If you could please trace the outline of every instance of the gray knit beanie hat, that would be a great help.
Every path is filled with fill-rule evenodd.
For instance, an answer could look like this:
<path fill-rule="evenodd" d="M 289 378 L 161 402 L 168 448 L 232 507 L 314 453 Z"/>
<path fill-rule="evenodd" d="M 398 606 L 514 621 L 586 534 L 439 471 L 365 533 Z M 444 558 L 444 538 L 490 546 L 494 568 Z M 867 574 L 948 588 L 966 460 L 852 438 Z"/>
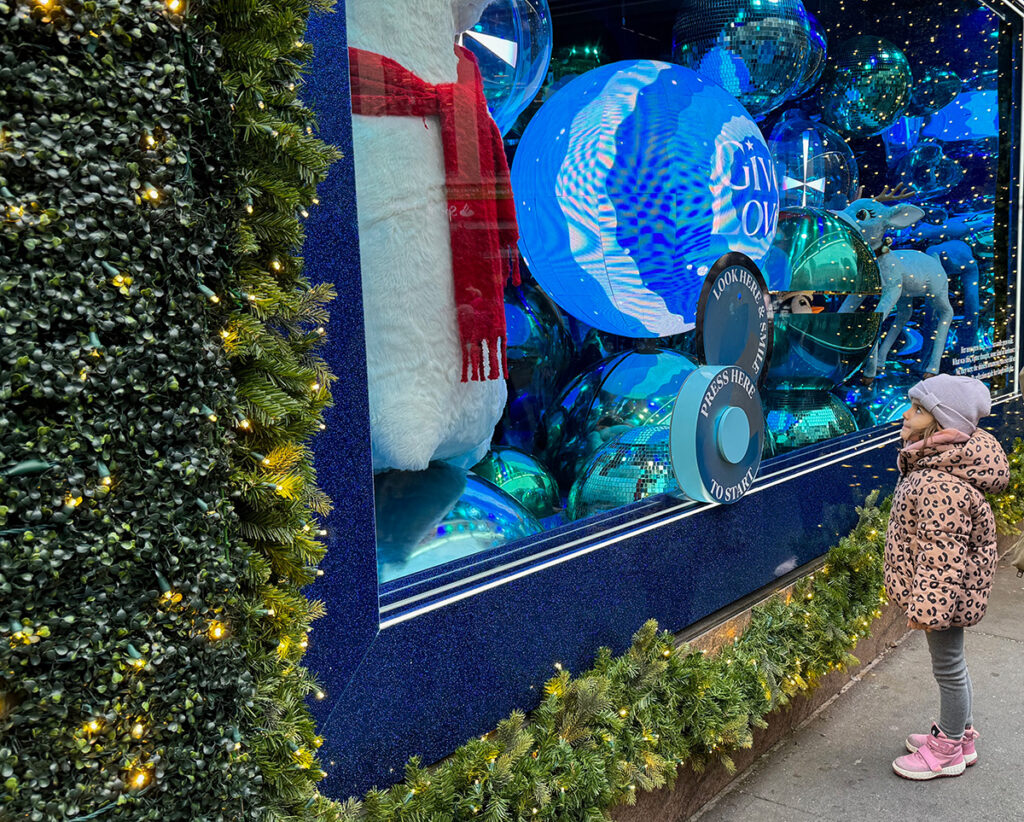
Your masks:
<path fill-rule="evenodd" d="M 931 414 L 942 427 L 956 429 L 969 436 L 976 430 L 979 420 L 991 412 L 991 398 L 989 390 L 985 384 L 973 377 L 939 374 L 935 376 L 917 383 L 908 391 L 908 396 Z"/>

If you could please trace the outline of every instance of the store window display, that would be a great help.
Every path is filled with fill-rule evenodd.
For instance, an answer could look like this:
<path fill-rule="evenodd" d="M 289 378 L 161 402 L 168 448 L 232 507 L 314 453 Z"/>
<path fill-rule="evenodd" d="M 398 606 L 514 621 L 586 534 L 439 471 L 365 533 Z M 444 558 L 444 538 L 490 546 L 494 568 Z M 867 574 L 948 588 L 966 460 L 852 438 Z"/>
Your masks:
<path fill-rule="evenodd" d="M 978 375 L 997 394 L 1011 386 L 999 355 L 1007 343 L 1006 258 L 996 239 L 999 144 L 997 16 L 978 1 L 905 4 L 899 16 L 810 0 L 765 4 L 746 0 L 591 3 L 585 9 L 543 0 L 440 0 L 424 22 L 424 5 L 348 0 L 350 45 L 388 55 L 434 88 L 459 81 L 454 45 L 471 51 L 510 171 L 486 167 L 497 242 L 487 288 L 452 278 L 460 260 L 452 226 L 479 233 L 481 221 L 451 199 L 453 153 L 447 153 L 440 114 L 375 117 L 356 110 L 354 155 L 359 213 L 381 582 L 424 573 L 449 561 L 500 552 L 516 542 L 665 494 L 681 498 L 670 463 L 669 431 L 677 393 L 699 366 L 697 299 L 708 270 L 729 251 L 750 256 L 771 292 L 773 347 L 758 391 L 767 423 L 764 456 L 779 455 L 900 418 L 905 385 L 938 372 Z M 502 300 L 504 309 L 478 341 L 481 370 L 463 378 L 467 341 L 459 322 L 484 299 Z M 515 282 L 507 239 L 517 231 L 522 283 Z"/>

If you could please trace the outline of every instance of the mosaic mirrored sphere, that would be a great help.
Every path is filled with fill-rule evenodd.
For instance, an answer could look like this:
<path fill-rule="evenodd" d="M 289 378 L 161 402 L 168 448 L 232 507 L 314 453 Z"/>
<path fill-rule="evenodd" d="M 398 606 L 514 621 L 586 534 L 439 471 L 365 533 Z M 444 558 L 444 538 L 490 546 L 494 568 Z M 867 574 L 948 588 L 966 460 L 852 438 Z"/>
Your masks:
<path fill-rule="evenodd" d="M 502 134 L 507 132 L 536 95 L 547 75 L 553 44 L 550 12 L 547 0 L 492 0 L 484 9 L 479 22 L 459 36 L 459 42 L 476 56 L 479 65 L 489 109 Z"/>
<path fill-rule="evenodd" d="M 541 524 L 516 499 L 481 477 L 446 463 L 433 463 L 423 471 L 388 471 L 374 476 L 374 502 L 377 543 L 378 578 L 382 583 L 499 547 L 519 539 L 542 532 Z"/>
<path fill-rule="evenodd" d="M 853 414 L 839 398 L 826 391 L 808 391 L 778 392 L 770 391 L 765 394 L 766 434 L 772 443 L 772 452 L 777 454 L 828 440 L 855 432 L 859 429 Z"/>
<path fill-rule="evenodd" d="M 856 229 L 828 211 L 817 209 L 790 209 L 782 213 L 774 247 L 765 273 L 776 304 L 774 345 L 765 384 L 773 390 L 828 389 L 848 378 L 865 360 L 878 334 L 881 318 L 866 304 L 853 311 L 853 301 L 881 295 L 881 280 L 876 259 Z"/>
<path fill-rule="evenodd" d="M 546 467 L 537 459 L 531 455 L 514 448 L 498 446 L 491 449 L 485 458 L 472 469 L 473 473 L 484 478 L 516 499 L 532 514 L 539 519 L 555 515 L 562 507 L 557 483 Z"/>
<path fill-rule="evenodd" d="M 902 414 L 911 404 L 906 392 L 920 379 L 915 375 L 901 372 L 894 368 L 889 368 L 868 386 L 858 385 L 842 388 L 841 398 L 854 416 L 860 429 L 868 428 L 876 425 L 894 422 L 900 420 Z"/>
<path fill-rule="evenodd" d="M 959 95 L 963 83 L 957 73 L 949 69 L 931 66 L 926 68 L 923 73 L 914 84 L 911 95 L 911 102 L 908 110 L 909 114 L 917 116 L 936 112 L 948 105 Z"/>
<path fill-rule="evenodd" d="M 896 175 L 899 182 L 903 182 L 923 198 L 937 197 L 951 192 L 964 178 L 964 169 L 953 159 L 947 156 L 939 143 L 928 140 L 920 142 L 906 154 L 896 167 Z"/>
<path fill-rule="evenodd" d="M 723 88 L 739 100 L 754 118 L 759 118 L 776 108 L 805 85 L 812 63 L 823 62 L 823 47 L 813 42 L 811 24 L 802 0 L 682 0 L 673 28 L 673 61 L 697 71 Z"/>
<path fill-rule="evenodd" d="M 624 432 L 601 447 L 584 466 L 570 492 L 567 509 L 568 516 L 574 520 L 605 511 L 613 510 L 655 494 L 679 489 L 671 466 L 668 426 L 646 426 Z"/>
<path fill-rule="evenodd" d="M 825 122 L 845 135 L 852 137 L 864 137 L 878 134 L 893 124 L 907 109 L 910 103 L 913 78 L 908 60 L 901 50 L 885 39 L 860 35 L 846 41 L 833 51 L 834 65 L 830 68 L 822 98 L 822 115 Z"/>
<path fill-rule="evenodd" d="M 667 425 L 676 398 L 685 378 L 698 367 L 692 358 L 673 350 L 653 348 L 646 350 L 634 350 L 615 355 L 598 363 L 580 375 L 567 386 L 547 417 L 548 448 L 546 462 L 565 489 L 572 484 L 583 464 L 592 453 L 618 435 L 633 428 L 654 424 Z"/>
<path fill-rule="evenodd" d="M 554 303 L 536 284 L 525 279 L 520 286 L 507 286 L 505 293 L 505 304 L 509 399 L 496 432 L 494 441 L 530 452 L 545 445 L 543 437 L 537 438 L 538 432 L 544 432 L 543 421 L 547 408 L 552 404 L 564 382 L 573 357 L 574 345 L 566 319 Z"/>
<path fill-rule="evenodd" d="M 691 70 L 669 63 L 642 60 L 614 63 L 591 70 L 555 92 L 530 121 L 517 148 L 512 168 L 521 250 L 535 279 L 563 310 L 595 328 L 628 338 L 660 338 L 693 329 L 697 302 L 705 273 L 727 251 L 741 251 L 758 263 L 769 252 L 778 216 L 778 189 L 770 154 L 758 127 L 735 98 Z"/>
<path fill-rule="evenodd" d="M 826 66 L 828 50 L 826 31 L 816 16 L 807 10 L 809 42 L 809 53 L 801 82 L 791 97 L 800 97 L 812 90 L 817 84 Z"/>
<path fill-rule="evenodd" d="M 842 210 L 855 198 L 859 182 L 858 164 L 851 148 L 837 132 L 820 122 L 812 121 L 797 108 L 784 113 L 772 131 L 768 143 L 776 164 L 781 191 L 780 200 L 782 209 L 794 207 L 809 207 Z"/>

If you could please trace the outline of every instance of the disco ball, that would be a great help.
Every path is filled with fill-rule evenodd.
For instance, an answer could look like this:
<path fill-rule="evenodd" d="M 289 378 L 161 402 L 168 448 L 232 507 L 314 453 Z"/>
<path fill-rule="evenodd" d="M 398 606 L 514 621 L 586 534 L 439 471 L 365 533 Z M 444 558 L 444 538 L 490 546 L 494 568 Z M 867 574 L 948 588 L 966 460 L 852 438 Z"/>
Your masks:
<path fill-rule="evenodd" d="M 668 426 L 647 426 L 623 432 L 601 447 L 586 464 L 581 471 L 569 494 L 567 512 L 570 519 L 576 520 L 598 513 L 616 509 L 649 496 L 678 489 L 670 458 Z"/>
<path fill-rule="evenodd" d="M 705 272 L 727 251 L 739 251 L 760 262 L 771 246 L 778 214 L 778 190 L 768 148 L 756 124 L 732 96 L 690 70 L 664 62 L 634 61 L 605 65 L 576 78 L 548 99 L 526 127 L 513 161 L 512 176 L 523 255 L 540 286 L 568 313 L 601 330 L 629 338 L 655 338 L 681 333 L 694 327 L 697 301 Z"/>
<path fill-rule="evenodd" d="M 903 412 L 911 405 L 906 393 L 920 378 L 893 368 L 880 375 L 870 386 L 858 385 L 842 390 L 842 398 L 844 403 L 855 417 L 858 427 L 862 429 L 899 420 Z"/>
<path fill-rule="evenodd" d="M 566 388 L 546 419 L 548 448 L 546 462 L 564 487 L 569 487 L 589 455 L 619 434 L 633 428 L 653 424 L 667 424 L 673 404 L 685 378 L 698 367 L 692 359 L 674 350 L 652 348 L 621 353 L 598 363 L 580 375 Z"/>
<path fill-rule="evenodd" d="M 825 122 L 847 136 L 864 137 L 879 134 L 893 124 L 906 110 L 910 103 L 913 79 L 909 63 L 903 52 L 890 42 L 881 38 L 862 36 L 845 41 L 833 54 L 834 64 L 830 69 L 822 97 L 822 115 Z"/>
<path fill-rule="evenodd" d="M 374 502 L 377 543 L 378 578 L 382 583 L 502 546 L 513 541 L 542 532 L 541 524 L 515 498 L 480 477 L 446 463 L 433 463 L 423 471 L 388 471 L 374 476 Z"/>
<path fill-rule="evenodd" d="M 738 99 L 754 118 L 759 118 L 778 107 L 803 87 L 813 63 L 820 60 L 823 48 L 813 41 L 810 19 L 801 0 L 777 0 L 767 3 L 762 0 L 682 0 L 673 28 L 673 61 L 696 71 L 716 83 Z"/>
<path fill-rule="evenodd" d="M 543 431 L 543 415 L 557 395 L 573 357 L 574 345 L 566 320 L 557 307 L 536 285 L 524 280 L 521 286 L 508 286 L 505 292 L 505 304 L 509 399 L 495 435 L 495 441 L 532 452 L 537 445 L 536 434 Z"/>
<path fill-rule="evenodd" d="M 791 96 L 795 98 L 810 92 L 819 81 L 827 62 L 827 39 L 824 27 L 813 13 L 807 12 L 809 31 L 809 54 L 800 84 Z"/>
<path fill-rule="evenodd" d="M 516 499 L 532 514 L 539 519 L 554 515 L 561 509 L 558 485 L 544 465 L 532 456 L 514 448 L 504 447 L 494 447 L 480 463 L 473 467 L 472 471 L 490 482 Z"/>
<path fill-rule="evenodd" d="M 859 430 L 854 416 L 839 398 L 826 391 L 804 391 L 784 392 L 768 391 L 764 397 L 767 438 L 771 440 L 773 453 L 777 454 L 843 436 Z"/>
<path fill-rule="evenodd" d="M 849 377 L 866 359 L 878 335 L 881 317 L 870 310 L 844 311 L 845 298 L 881 294 L 881 280 L 876 259 L 856 229 L 828 211 L 817 209 L 790 209 L 782 213 L 769 268 L 765 273 L 778 302 L 798 294 L 807 296 L 807 312 L 776 312 L 774 344 L 765 384 L 772 389 L 828 389 Z M 812 305 L 815 299 L 822 303 L 815 312 Z"/>
<path fill-rule="evenodd" d="M 850 146 L 837 132 L 819 122 L 811 121 L 799 109 L 785 112 L 772 131 L 768 142 L 775 162 L 781 189 L 780 200 L 781 208 L 810 207 L 842 210 L 855 198 L 859 182 L 857 161 Z"/>
<path fill-rule="evenodd" d="M 547 0 L 492 0 L 485 8 L 477 24 L 459 35 L 458 41 L 475 55 L 480 68 L 485 96 L 493 118 L 502 134 L 506 133 L 533 99 L 547 75 L 552 49 L 551 17 Z"/>
<path fill-rule="evenodd" d="M 922 75 L 914 84 L 911 94 L 911 100 L 908 113 L 917 116 L 934 113 L 951 103 L 960 93 L 962 86 L 962 81 L 954 71 L 945 68 L 927 67 Z"/>
<path fill-rule="evenodd" d="M 930 140 L 920 142 L 901 160 L 896 169 L 897 179 L 911 188 L 922 198 L 937 197 L 949 193 L 960 183 L 964 176 L 964 170 L 956 161 L 946 155 L 941 145 Z"/>

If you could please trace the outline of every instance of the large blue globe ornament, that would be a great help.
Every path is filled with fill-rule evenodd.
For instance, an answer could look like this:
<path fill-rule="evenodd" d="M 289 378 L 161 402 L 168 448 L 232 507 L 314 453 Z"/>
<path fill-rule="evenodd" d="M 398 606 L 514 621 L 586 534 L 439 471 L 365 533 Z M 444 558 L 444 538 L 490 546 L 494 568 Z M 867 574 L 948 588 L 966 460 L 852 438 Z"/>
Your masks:
<path fill-rule="evenodd" d="M 800 84 L 790 97 L 795 98 L 800 97 L 811 91 L 818 83 L 826 65 L 828 49 L 825 29 L 815 15 L 809 11 L 807 12 L 809 33 L 809 54 Z"/>
<path fill-rule="evenodd" d="M 543 420 L 546 410 L 556 398 L 558 390 L 562 387 L 574 354 L 574 343 L 564 316 L 546 294 L 525 278 L 521 286 L 508 286 L 505 292 L 505 304 L 509 399 L 494 441 L 532 452 L 538 444 L 536 434 L 543 431 Z"/>
<path fill-rule="evenodd" d="M 863 137 L 880 134 L 904 114 L 910 104 L 913 78 L 909 63 L 903 52 L 889 41 L 878 37 L 860 36 L 849 39 L 833 52 L 834 65 L 830 68 L 822 98 L 822 117 L 825 122 L 846 136 Z"/>
<path fill-rule="evenodd" d="M 881 136 L 886 148 L 887 163 L 891 167 L 908 154 L 920 140 L 924 118 L 906 115 L 897 119 L 895 123 L 882 132 Z"/>
<path fill-rule="evenodd" d="M 618 435 L 637 427 L 668 424 L 677 394 L 684 381 L 698 367 L 691 358 L 672 350 L 654 348 L 621 353 L 604 360 L 585 371 L 567 386 L 546 417 L 547 449 L 547 464 L 566 488 L 571 485 L 588 457 Z"/>
<path fill-rule="evenodd" d="M 553 44 L 550 12 L 547 0 L 492 0 L 484 9 L 478 23 L 458 37 L 460 43 L 474 53 L 479 64 L 486 98 L 493 118 L 504 135 L 536 95 L 547 75 Z"/>
<path fill-rule="evenodd" d="M 738 99 L 753 117 L 760 118 L 803 90 L 813 80 L 824 51 L 819 38 L 813 38 L 810 20 L 802 0 L 682 0 L 673 29 L 673 60 L 696 71 L 716 83 Z"/>
<path fill-rule="evenodd" d="M 825 208 L 841 211 L 855 198 L 859 183 L 858 164 L 850 146 L 837 132 L 820 122 L 813 121 L 796 108 L 784 113 L 772 131 L 768 143 L 777 166 L 777 174 L 781 188 L 780 202 L 783 209 L 794 207 Z"/>
<path fill-rule="evenodd" d="M 516 152 L 512 172 L 523 255 L 540 285 L 566 312 L 601 330 L 629 338 L 660 338 L 693 329 L 702 279 L 715 261 L 728 251 L 739 251 L 760 262 L 769 252 L 778 217 L 778 188 L 770 153 L 757 125 L 738 102 L 719 87 L 690 70 L 668 63 L 642 60 L 604 65 L 575 79 L 553 95 L 529 123 Z"/>
<path fill-rule="evenodd" d="M 484 478 L 516 499 L 533 515 L 540 519 L 555 515 L 561 507 L 558 485 L 545 466 L 533 456 L 514 448 L 497 446 L 493 448 L 471 471 Z"/>
<path fill-rule="evenodd" d="M 860 428 L 853 414 L 840 398 L 827 391 L 808 391 L 780 392 L 770 391 L 765 394 L 765 420 L 770 451 L 776 454 L 822 442 L 856 432 Z"/>
<path fill-rule="evenodd" d="M 774 344 L 767 374 L 767 387 L 774 390 L 814 389 L 827 390 L 851 376 L 867 357 L 876 339 L 882 317 L 864 307 L 860 310 L 847 310 L 864 297 L 881 295 L 881 280 L 875 256 L 856 229 L 826 210 L 793 208 L 782 213 L 773 251 L 765 275 L 780 305 L 774 317 Z M 820 304 L 821 311 L 802 311 L 793 296 L 805 295 Z"/>

